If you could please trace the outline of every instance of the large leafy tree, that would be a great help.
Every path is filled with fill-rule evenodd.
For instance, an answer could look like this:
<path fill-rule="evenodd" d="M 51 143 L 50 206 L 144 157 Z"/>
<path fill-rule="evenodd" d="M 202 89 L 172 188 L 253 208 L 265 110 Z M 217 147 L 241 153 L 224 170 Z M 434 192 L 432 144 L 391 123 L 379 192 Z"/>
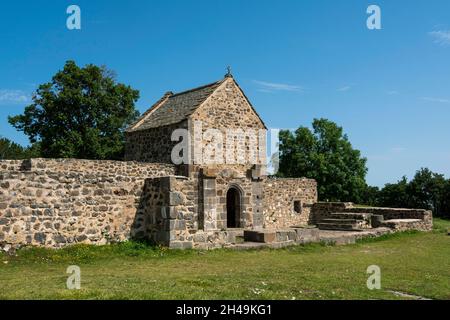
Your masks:
<path fill-rule="evenodd" d="M 433 210 L 436 213 L 440 213 L 442 208 L 442 201 L 447 182 L 443 175 L 435 173 L 427 168 L 422 168 L 421 170 L 417 171 L 413 179 L 409 185 L 409 192 L 411 196 L 411 200 L 414 207 Z"/>
<path fill-rule="evenodd" d="M 62 70 L 54 75 L 51 82 L 40 85 L 33 97 L 33 103 L 26 108 L 23 114 L 8 118 L 9 122 L 16 128 L 27 135 L 32 143 L 40 142 L 42 157 L 65 158 L 106 159 L 122 159 L 124 147 L 124 128 L 139 116 L 134 105 L 139 97 L 139 92 L 128 86 L 116 82 L 113 73 L 105 68 L 92 65 L 88 65 L 82 68 L 78 67 L 74 61 L 68 61 Z"/>
<path fill-rule="evenodd" d="M 415 175 L 413 179 L 409 183 L 405 176 L 395 184 L 386 184 L 384 188 L 379 192 L 378 197 L 377 204 L 381 206 L 413 208 L 418 208 L 432 210 L 436 216 L 450 216 L 450 180 L 446 180 L 442 174 L 438 174 L 433 172 L 427 168 L 421 168 Z"/>
<path fill-rule="evenodd" d="M 406 177 L 401 177 L 403 178 L 396 183 L 390 183 L 385 185 L 379 192 L 377 198 L 377 205 L 386 207 L 407 208 L 412 207 L 413 204 L 411 198 L 410 192 L 409 183 Z"/>
<path fill-rule="evenodd" d="M 342 128 L 333 122 L 326 119 L 315 119 L 312 124 L 313 130 L 303 127 L 298 128 L 295 132 L 285 131 L 280 131 L 280 162 L 279 175 L 283 177 L 301 177 L 314 178 L 318 183 L 319 199 L 325 201 L 346 201 L 361 202 L 365 200 L 368 188 L 365 181 L 365 177 L 367 173 L 366 159 L 362 157 L 360 151 L 353 148 Z"/>

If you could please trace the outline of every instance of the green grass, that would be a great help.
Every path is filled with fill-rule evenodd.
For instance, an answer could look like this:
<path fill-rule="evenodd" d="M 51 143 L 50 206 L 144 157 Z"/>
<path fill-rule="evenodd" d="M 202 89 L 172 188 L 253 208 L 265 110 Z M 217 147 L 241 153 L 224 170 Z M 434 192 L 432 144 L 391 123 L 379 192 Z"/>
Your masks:
<path fill-rule="evenodd" d="M 22 249 L 14 256 L 0 255 L 0 299 L 289 299 L 401 299 L 389 291 L 395 291 L 435 299 L 450 299 L 450 236 L 445 234 L 450 222 L 436 219 L 434 231 L 429 233 L 409 233 L 397 234 L 371 240 L 365 240 L 349 246 L 326 246 L 321 243 L 276 250 L 235 251 L 231 250 L 195 251 L 174 251 L 132 242 L 100 247 L 76 246 L 60 250 L 34 249 Z M 81 290 L 66 290 L 66 270 L 69 265 L 80 265 L 82 279 Z M 382 289 L 370 291 L 366 286 L 367 276 L 366 271 L 369 265 L 378 265 L 381 269 Z"/>

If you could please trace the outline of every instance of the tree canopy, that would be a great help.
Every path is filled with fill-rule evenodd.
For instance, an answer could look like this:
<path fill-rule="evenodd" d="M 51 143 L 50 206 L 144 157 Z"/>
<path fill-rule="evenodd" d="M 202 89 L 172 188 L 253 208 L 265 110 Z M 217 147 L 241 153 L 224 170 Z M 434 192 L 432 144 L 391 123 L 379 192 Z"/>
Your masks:
<path fill-rule="evenodd" d="M 27 135 L 32 143 L 39 142 L 42 157 L 52 158 L 110 159 L 122 159 L 124 149 L 124 129 L 139 116 L 134 106 L 139 97 L 139 92 L 128 86 L 116 82 L 114 74 L 104 67 L 100 67 L 90 64 L 82 68 L 78 67 L 74 61 L 67 61 L 63 69 L 55 74 L 50 82 L 40 85 L 34 95 L 32 104 L 26 107 L 24 113 L 20 115 L 9 117 L 10 124 Z"/>
<path fill-rule="evenodd" d="M 318 186 L 319 199 L 323 201 L 348 201 L 361 202 L 367 189 L 365 178 L 367 172 L 366 159 L 362 157 L 360 151 L 353 148 L 342 128 L 335 123 L 326 119 L 314 119 L 311 130 L 305 127 L 299 127 L 295 132 L 285 131 L 280 131 L 280 166 L 278 174 L 283 177 L 304 177 L 316 179 Z"/>
<path fill-rule="evenodd" d="M 0 138 L 0 160 L 6 160 L 4 159 L 12 160 L 16 160 L 27 159 L 35 157 L 39 157 L 40 152 L 39 151 L 39 145 L 34 145 L 30 147 L 24 147 L 5 138 Z"/>
<path fill-rule="evenodd" d="M 393 207 L 415 208 L 432 210 L 436 216 L 450 216 L 450 180 L 446 180 L 442 174 L 438 174 L 433 172 L 427 168 L 421 168 L 415 175 L 413 179 L 409 182 L 405 176 L 395 184 L 387 184 L 379 191 L 375 205 Z"/>

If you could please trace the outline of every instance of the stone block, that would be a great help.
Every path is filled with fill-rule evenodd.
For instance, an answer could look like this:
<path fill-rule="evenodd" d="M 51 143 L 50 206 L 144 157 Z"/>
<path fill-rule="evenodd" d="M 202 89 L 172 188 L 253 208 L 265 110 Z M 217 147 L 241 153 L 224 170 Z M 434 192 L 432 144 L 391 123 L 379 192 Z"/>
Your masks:
<path fill-rule="evenodd" d="M 185 200 L 185 199 L 184 195 L 180 192 L 174 191 L 176 192 L 170 192 L 169 195 L 169 206 L 176 206 L 184 204 Z"/>
<path fill-rule="evenodd" d="M 216 197 L 217 193 L 216 195 L 216 190 L 214 189 L 205 189 L 203 193 L 205 198 L 211 198 Z"/>
<path fill-rule="evenodd" d="M 39 243 L 42 244 L 44 244 L 46 240 L 46 234 L 42 233 L 35 233 L 34 236 L 34 240 Z"/>
<path fill-rule="evenodd" d="M 245 241 L 252 242 L 271 243 L 276 241 L 276 233 L 275 231 L 263 230 L 244 230 L 244 237 Z"/>
<path fill-rule="evenodd" d="M 205 243 L 207 239 L 206 235 L 203 233 L 195 233 L 193 237 L 193 241 L 197 243 Z"/>
<path fill-rule="evenodd" d="M 160 185 L 162 190 L 165 191 L 174 191 L 174 189 L 176 185 L 176 178 L 172 176 L 167 176 L 169 177 L 162 177 L 160 181 Z"/>
<path fill-rule="evenodd" d="M 254 167 L 252 169 L 252 178 L 253 180 L 257 180 L 262 178 L 267 175 L 266 170 L 266 166 L 264 165 L 254 165 Z"/>
<path fill-rule="evenodd" d="M 65 237 L 61 235 L 57 234 L 59 235 L 55 235 L 54 234 L 53 239 L 55 242 L 55 243 L 59 244 L 66 243 L 67 241 Z"/>
<path fill-rule="evenodd" d="M 153 239 L 156 243 L 168 246 L 170 242 L 176 240 L 176 232 L 174 231 L 158 231 L 153 234 Z"/>
<path fill-rule="evenodd" d="M 10 183 L 7 181 L 5 182 L 0 183 L 0 187 L 4 189 L 9 189 L 10 187 Z"/>
<path fill-rule="evenodd" d="M 377 228 L 383 225 L 384 219 L 383 215 L 372 215 L 371 218 L 371 225 L 373 228 Z"/>
<path fill-rule="evenodd" d="M 174 229 L 177 230 L 186 230 L 186 221 L 184 220 L 175 220 L 175 224 Z"/>
<path fill-rule="evenodd" d="M 173 249 L 181 249 L 179 250 L 192 249 L 193 247 L 193 242 L 189 241 L 171 241 L 169 245 L 170 248 Z"/>
<path fill-rule="evenodd" d="M 178 209 L 177 211 L 176 207 L 161 207 L 161 216 L 163 219 L 167 219 L 171 220 L 179 218 L 178 217 Z"/>
<path fill-rule="evenodd" d="M 162 228 L 166 231 L 181 230 L 185 230 L 186 228 L 186 221 L 184 220 L 166 220 L 162 223 L 164 224 L 164 228 Z"/>
<path fill-rule="evenodd" d="M 204 179 L 203 181 L 203 185 L 204 189 L 215 189 L 216 187 L 216 180 L 214 179 Z"/>
<path fill-rule="evenodd" d="M 206 231 L 210 231 L 217 230 L 217 225 L 216 221 L 205 221 L 204 224 L 204 230 Z"/>
<path fill-rule="evenodd" d="M 299 228 L 295 229 L 295 230 L 297 234 L 297 242 L 301 243 L 318 242 L 320 239 L 320 233 L 319 229 L 314 228 L 314 229 Z"/>
<path fill-rule="evenodd" d="M 203 171 L 203 176 L 207 178 L 213 178 L 217 177 L 218 173 L 218 172 L 216 168 L 204 168 Z"/>

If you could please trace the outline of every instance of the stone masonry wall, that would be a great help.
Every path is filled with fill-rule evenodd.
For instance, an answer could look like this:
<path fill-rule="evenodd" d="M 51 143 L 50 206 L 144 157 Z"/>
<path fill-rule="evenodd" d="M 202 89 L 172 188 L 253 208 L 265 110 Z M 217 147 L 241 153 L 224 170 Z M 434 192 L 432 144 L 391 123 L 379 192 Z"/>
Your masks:
<path fill-rule="evenodd" d="M 143 211 L 142 196 L 145 179 L 150 177 L 172 175 L 176 172 L 174 166 L 163 164 L 145 164 L 133 162 L 79 160 L 67 159 L 61 160 L 49 159 L 34 159 L 22 161 L 0 161 L 0 246 L 9 245 L 15 246 L 30 245 L 57 247 L 76 243 L 99 244 L 127 239 L 138 232 L 136 220 Z"/>
<path fill-rule="evenodd" d="M 310 223 L 311 208 L 317 201 L 317 184 L 315 180 L 309 179 L 286 179 L 270 178 L 265 181 L 264 188 L 263 208 L 264 216 L 264 227 L 269 229 L 282 228 L 287 228 L 295 226 L 306 225 Z M 294 202 L 297 202 L 297 209 Z"/>
<path fill-rule="evenodd" d="M 164 177 L 147 179 L 145 186 L 144 194 L 145 212 L 143 216 L 138 219 L 138 227 L 144 226 L 139 235 L 157 244 L 161 244 L 176 249 L 186 249 L 197 248 L 201 249 L 216 248 L 229 245 L 236 241 L 236 236 L 242 236 L 244 231 L 232 231 L 201 228 L 198 223 L 198 213 L 196 207 L 198 203 L 198 197 L 200 193 L 195 191 L 196 179 L 191 179 L 186 177 L 174 176 Z"/>
<path fill-rule="evenodd" d="M 187 121 L 183 121 L 183 122 L 166 126 L 131 132 L 126 132 L 126 141 L 125 160 L 130 161 L 134 161 L 158 163 L 168 163 L 172 164 L 171 155 L 173 148 L 180 142 L 175 142 L 171 141 L 172 133 L 177 129 L 188 129 Z"/>

